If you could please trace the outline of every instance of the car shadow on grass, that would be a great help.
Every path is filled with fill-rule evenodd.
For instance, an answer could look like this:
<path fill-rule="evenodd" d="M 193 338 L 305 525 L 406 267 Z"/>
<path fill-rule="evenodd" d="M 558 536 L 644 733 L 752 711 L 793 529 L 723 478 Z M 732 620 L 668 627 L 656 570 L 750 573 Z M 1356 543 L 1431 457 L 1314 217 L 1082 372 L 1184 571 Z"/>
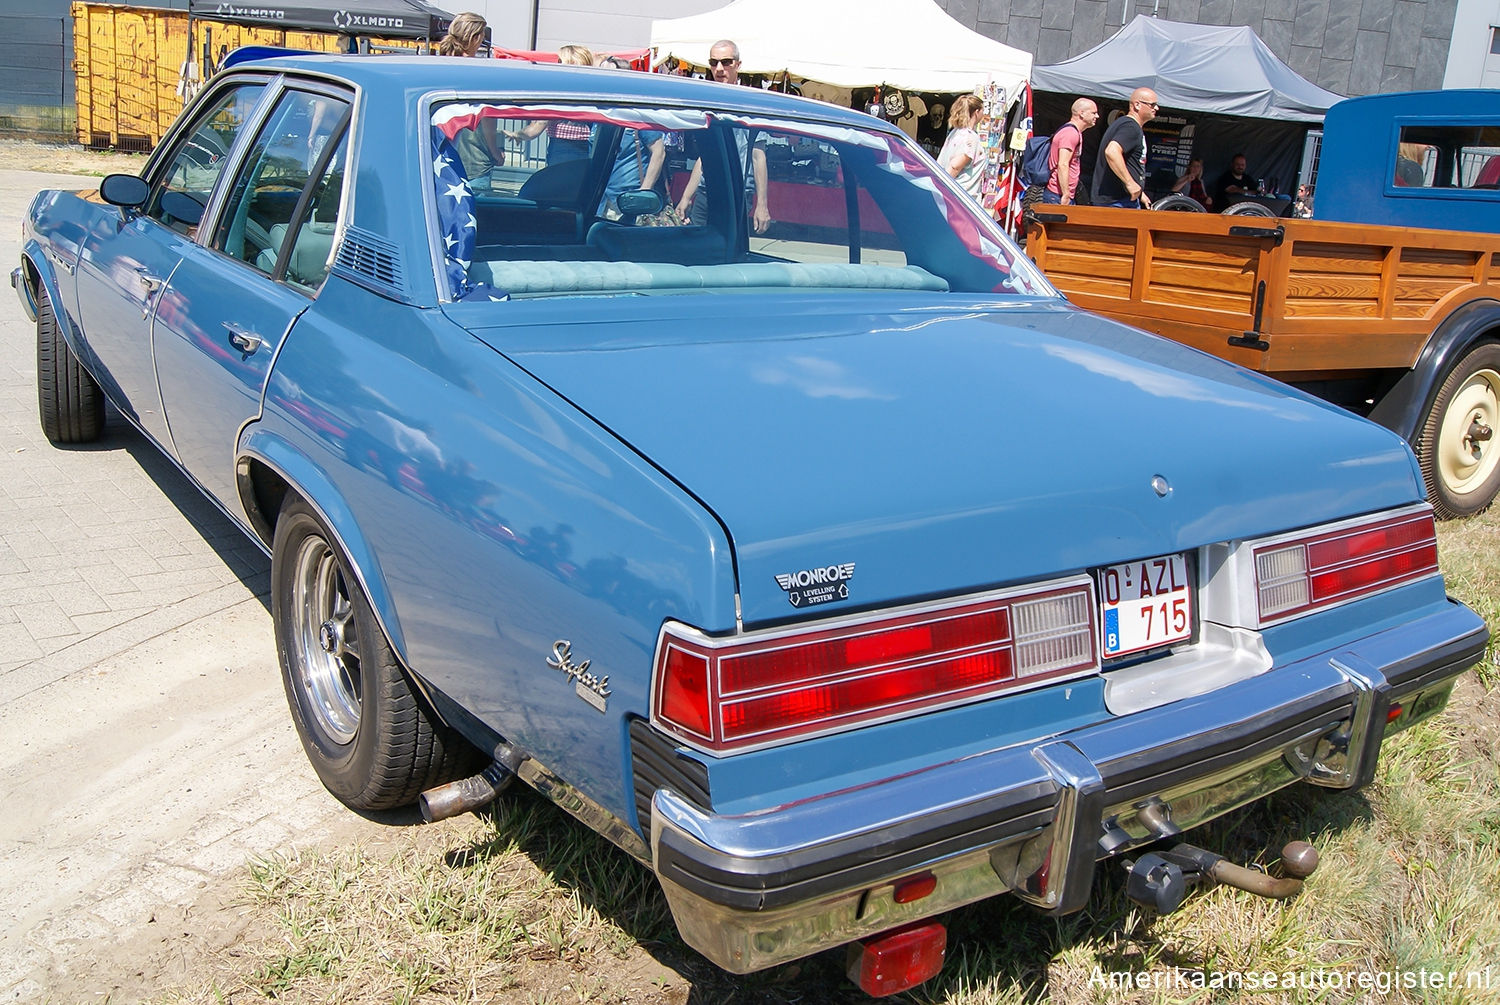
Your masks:
<path fill-rule="evenodd" d="M 460 870 L 493 868 L 497 858 L 520 853 L 568 894 L 614 924 L 640 948 L 689 983 L 688 1003 L 834 1003 L 871 1001 L 846 978 L 843 947 L 746 976 L 719 970 L 680 940 L 663 893 L 647 869 L 524 786 L 516 786 L 482 814 L 493 829 L 485 839 L 448 853 L 447 866 Z M 889 1001 L 917 1003 L 964 1001 L 1037 1003 L 1068 1000 L 1093 1000 L 1072 974 L 1058 974 L 1053 961 L 1082 958 L 1106 972 L 1125 973 L 1167 965 L 1195 971 L 1210 968 L 1211 961 L 1188 959 L 1172 951 L 1153 931 L 1153 919 L 1125 898 L 1125 870 L 1119 858 L 1099 863 L 1089 904 L 1082 912 L 1052 919 L 1008 895 L 953 910 L 941 918 L 949 928 L 946 963 L 938 977 Z M 1301 785 L 1287 789 L 1163 844 L 1186 840 L 1239 864 L 1275 862 L 1286 843 L 1336 833 L 1374 815 L 1364 796 Z"/>

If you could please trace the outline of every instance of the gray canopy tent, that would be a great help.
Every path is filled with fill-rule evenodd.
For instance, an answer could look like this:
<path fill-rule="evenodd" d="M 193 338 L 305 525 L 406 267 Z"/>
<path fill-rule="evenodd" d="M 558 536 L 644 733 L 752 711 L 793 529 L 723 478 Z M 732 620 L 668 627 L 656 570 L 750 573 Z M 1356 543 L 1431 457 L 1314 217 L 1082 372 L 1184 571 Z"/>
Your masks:
<path fill-rule="evenodd" d="M 1138 16 L 1107 41 L 1067 61 L 1033 68 L 1035 122 L 1038 131 L 1051 131 L 1068 119 L 1071 102 L 1080 95 L 1099 99 L 1101 113 L 1124 107 L 1132 90 L 1145 85 L 1157 92 L 1161 107 L 1158 123 L 1148 130 L 1148 139 L 1158 151 L 1148 166 L 1148 175 L 1166 171 L 1171 160 L 1185 165 L 1188 149 L 1205 160 L 1205 180 L 1210 186 L 1235 153 L 1246 153 L 1252 175 L 1277 177 L 1281 190 L 1293 189 L 1308 128 L 1321 122 L 1328 108 L 1343 98 L 1306 80 L 1281 61 L 1251 28 L 1198 25 Z M 1091 171 L 1102 124 L 1085 136 L 1085 167 Z"/>
<path fill-rule="evenodd" d="M 435 43 L 446 31 L 453 17 L 448 12 L 419 0 L 364 0 L 357 4 L 311 0 L 258 0 L 253 4 L 224 3 L 217 0 L 189 0 L 188 11 L 192 18 L 287 30 L 314 31 L 393 39 L 427 40 Z"/>

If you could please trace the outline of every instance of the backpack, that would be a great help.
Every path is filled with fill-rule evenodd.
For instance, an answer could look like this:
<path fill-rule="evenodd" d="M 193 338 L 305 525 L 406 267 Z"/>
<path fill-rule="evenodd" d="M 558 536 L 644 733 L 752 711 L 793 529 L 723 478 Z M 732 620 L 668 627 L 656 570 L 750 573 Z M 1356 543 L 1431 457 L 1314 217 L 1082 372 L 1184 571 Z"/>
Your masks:
<path fill-rule="evenodd" d="M 1026 143 L 1021 159 L 1020 174 L 1022 181 L 1028 186 L 1045 187 L 1051 178 L 1050 155 L 1054 135 L 1032 136 Z M 1073 125 L 1065 122 L 1064 127 Z"/>

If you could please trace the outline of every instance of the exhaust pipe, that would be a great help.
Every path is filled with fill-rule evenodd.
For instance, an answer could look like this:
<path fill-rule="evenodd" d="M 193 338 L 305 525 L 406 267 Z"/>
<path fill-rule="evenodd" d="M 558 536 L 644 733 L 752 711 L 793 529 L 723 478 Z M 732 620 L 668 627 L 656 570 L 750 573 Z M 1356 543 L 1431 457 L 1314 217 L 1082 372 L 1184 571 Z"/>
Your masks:
<path fill-rule="evenodd" d="M 1170 913 L 1180 906 L 1191 887 L 1200 882 L 1215 882 L 1271 899 L 1286 899 L 1300 893 L 1305 878 L 1312 874 L 1318 863 L 1318 853 L 1308 842 L 1293 841 L 1282 850 L 1282 869 L 1289 877 L 1279 878 L 1228 862 L 1223 857 L 1188 844 L 1178 844 L 1169 851 L 1144 854 L 1137 861 L 1125 863 L 1129 874 L 1126 893 L 1133 902 L 1162 914 Z"/>
<path fill-rule="evenodd" d="M 525 754 L 514 747 L 502 742 L 496 751 L 496 758 L 480 773 L 424 791 L 419 797 L 419 808 L 424 821 L 430 823 L 482 808 L 491 802 L 508 787 L 515 777 L 515 770 L 525 758 Z"/>

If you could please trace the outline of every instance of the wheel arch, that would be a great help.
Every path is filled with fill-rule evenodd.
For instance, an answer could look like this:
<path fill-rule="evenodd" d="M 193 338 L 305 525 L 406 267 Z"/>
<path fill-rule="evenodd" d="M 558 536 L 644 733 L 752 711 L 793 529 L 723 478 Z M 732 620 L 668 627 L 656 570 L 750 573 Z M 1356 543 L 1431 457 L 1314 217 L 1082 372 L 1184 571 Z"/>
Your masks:
<path fill-rule="evenodd" d="M 33 238 L 22 250 L 21 256 L 22 276 L 25 288 L 22 292 L 31 321 L 35 322 L 39 291 L 44 291 L 59 321 L 59 330 L 68 341 L 70 348 L 76 352 L 78 347 L 73 336 L 71 319 L 62 307 L 61 290 L 56 274 L 39 244 Z"/>
<path fill-rule="evenodd" d="M 1485 298 L 1467 302 L 1450 313 L 1427 340 L 1415 365 L 1401 376 L 1371 410 L 1369 418 L 1401 435 L 1414 449 L 1418 447 L 1428 413 L 1449 370 L 1465 354 L 1477 345 L 1489 341 L 1500 342 L 1500 300 Z"/>
<path fill-rule="evenodd" d="M 338 544 L 373 611 L 379 625 L 400 663 L 410 671 L 405 641 L 378 559 L 339 489 L 319 469 L 280 438 L 251 429 L 244 438 L 236 468 L 238 494 L 253 530 L 269 552 L 273 547 L 277 516 L 288 493 L 296 495 L 311 507 Z"/>

